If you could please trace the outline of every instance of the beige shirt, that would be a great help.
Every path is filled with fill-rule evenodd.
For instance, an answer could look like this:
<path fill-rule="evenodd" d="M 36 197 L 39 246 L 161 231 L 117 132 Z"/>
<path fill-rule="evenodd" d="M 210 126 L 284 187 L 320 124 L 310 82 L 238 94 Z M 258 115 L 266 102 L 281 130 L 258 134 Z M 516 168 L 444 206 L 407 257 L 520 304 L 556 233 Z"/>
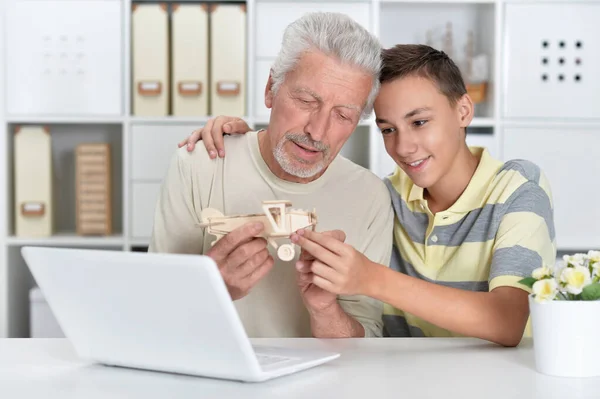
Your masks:
<path fill-rule="evenodd" d="M 316 210 L 318 218 L 317 231 L 340 229 L 347 233 L 346 241 L 373 261 L 389 266 L 392 247 L 393 212 L 389 194 L 383 182 L 369 171 L 340 156 L 335 159 L 321 177 L 307 184 L 294 183 L 282 180 L 273 174 L 260 154 L 257 131 L 243 135 L 225 137 L 226 158 L 210 159 L 204 146 L 200 145 L 191 153 L 185 148 L 179 149 L 174 156 L 162 186 L 155 213 L 153 233 L 149 251 L 156 252 L 203 254 L 209 249 L 214 237 L 195 225 L 200 222 L 201 210 L 209 207 L 218 209 L 226 215 L 261 213 L 262 200 L 291 200 L 293 208 Z M 271 271 L 251 291 L 247 296 L 234 302 L 249 337 L 311 337 L 310 319 L 297 287 L 295 266 L 300 250 L 298 246 L 294 260 L 287 262 L 279 260 L 273 248 L 268 246 L 276 262 Z M 343 309 L 363 325 L 367 336 L 382 336 L 382 303 L 371 298 L 355 296 L 343 298 L 339 302 Z"/>

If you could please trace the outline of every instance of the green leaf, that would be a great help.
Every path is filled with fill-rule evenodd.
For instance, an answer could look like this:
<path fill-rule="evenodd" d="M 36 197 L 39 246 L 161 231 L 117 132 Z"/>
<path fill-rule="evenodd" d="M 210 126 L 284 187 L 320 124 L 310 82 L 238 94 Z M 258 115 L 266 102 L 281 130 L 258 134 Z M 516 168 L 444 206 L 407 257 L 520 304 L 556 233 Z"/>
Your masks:
<path fill-rule="evenodd" d="M 524 285 L 530 288 L 532 288 L 535 282 L 538 280 L 532 277 L 528 277 L 519 281 L 519 283 Z"/>
<path fill-rule="evenodd" d="M 600 299 L 600 283 L 595 283 L 589 285 L 585 287 L 584 288 L 581 294 L 582 299 L 585 300 L 596 300 Z"/>

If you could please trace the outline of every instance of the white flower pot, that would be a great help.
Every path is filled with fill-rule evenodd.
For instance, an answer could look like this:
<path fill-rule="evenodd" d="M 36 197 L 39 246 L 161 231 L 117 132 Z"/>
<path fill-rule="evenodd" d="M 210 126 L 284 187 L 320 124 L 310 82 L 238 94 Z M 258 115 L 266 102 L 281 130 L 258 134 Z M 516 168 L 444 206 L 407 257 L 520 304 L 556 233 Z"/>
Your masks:
<path fill-rule="evenodd" d="M 539 373 L 553 376 L 570 377 L 589 377 L 600 376 L 600 301 L 552 301 L 545 303 L 537 303 L 531 294 L 529 297 L 536 368 Z"/>

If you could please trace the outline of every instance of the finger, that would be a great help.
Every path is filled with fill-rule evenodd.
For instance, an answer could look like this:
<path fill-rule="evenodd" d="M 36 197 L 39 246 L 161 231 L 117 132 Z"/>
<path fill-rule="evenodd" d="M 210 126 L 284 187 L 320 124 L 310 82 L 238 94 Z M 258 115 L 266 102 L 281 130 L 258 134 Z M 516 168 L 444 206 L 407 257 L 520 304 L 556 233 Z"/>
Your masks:
<path fill-rule="evenodd" d="M 214 123 L 214 117 L 213 119 L 209 119 L 207 123 L 202 130 L 202 139 L 211 159 L 217 158 L 217 152 L 211 135 L 211 131 L 213 127 Z"/>
<path fill-rule="evenodd" d="M 337 287 L 333 283 L 328 280 L 316 275 L 314 275 L 312 281 L 312 283 L 326 291 L 331 292 L 329 293 L 339 294 Z"/>
<path fill-rule="evenodd" d="M 298 272 L 305 273 L 310 272 L 312 264 L 314 260 L 298 260 L 295 265 Z"/>
<path fill-rule="evenodd" d="M 237 118 L 234 120 L 226 122 L 223 126 L 223 132 L 230 134 L 244 134 L 252 130 L 246 122 L 243 119 Z"/>
<path fill-rule="evenodd" d="M 300 285 L 306 285 L 312 283 L 314 275 L 312 272 L 308 272 L 310 273 L 297 273 L 297 280 Z"/>
<path fill-rule="evenodd" d="M 345 242 L 346 236 L 345 232 L 341 230 L 332 230 L 330 231 L 326 231 L 321 233 L 328 236 L 330 236 L 341 242 Z"/>
<path fill-rule="evenodd" d="M 254 238 L 240 245 L 233 251 L 229 255 L 226 260 L 226 266 L 231 272 L 235 272 L 239 268 L 246 262 L 261 251 L 267 248 L 267 241 L 263 238 Z"/>
<path fill-rule="evenodd" d="M 225 153 L 223 143 L 223 136 L 224 134 L 223 125 L 231 119 L 234 118 L 223 116 L 217 116 L 214 121 L 213 125 L 209 132 L 210 135 L 215 147 L 219 157 L 224 157 Z"/>
<path fill-rule="evenodd" d="M 238 267 L 237 274 L 242 278 L 246 278 L 265 262 L 270 255 L 270 254 L 265 244 L 265 248 L 264 248 L 252 256 Z"/>
<path fill-rule="evenodd" d="M 320 244 L 308 239 L 304 236 L 296 234 L 292 234 L 291 241 L 297 244 L 311 254 L 317 259 L 333 267 L 336 265 L 340 258 L 338 255 L 326 248 L 321 245 Z"/>
<path fill-rule="evenodd" d="M 331 282 L 335 282 L 339 280 L 339 273 L 335 270 L 327 265 L 319 261 L 314 261 L 311 268 L 313 274 L 320 277 L 325 279 Z"/>
<path fill-rule="evenodd" d="M 189 137 L 184 139 L 178 143 L 178 148 L 180 148 L 188 144 L 188 141 Z M 195 131 L 191 134 L 193 134 L 197 131 Z"/>
<path fill-rule="evenodd" d="M 263 223 L 257 222 L 259 223 L 247 223 L 233 230 L 218 241 L 215 244 L 208 252 L 209 256 L 218 261 L 225 259 L 227 257 L 242 244 L 248 242 L 263 231 L 264 227 Z"/>
<path fill-rule="evenodd" d="M 321 246 L 338 255 L 342 255 L 346 253 L 346 248 L 348 245 L 329 235 L 321 233 L 306 229 L 302 229 L 297 232 L 297 234 Z M 339 234 L 332 231 L 331 234 Z"/>
<path fill-rule="evenodd" d="M 266 276 L 273 267 L 275 260 L 270 256 L 245 279 L 246 288 L 248 291 L 257 284 L 260 280 Z"/>
<path fill-rule="evenodd" d="M 225 157 L 224 136 L 226 132 L 225 127 L 228 123 L 235 121 L 237 118 L 230 117 L 224 116 L 219 116 L 215 119 L 215 123 L 211 131 L 211 135 L 215 145 L 217 151 L 220 157 Z"/>
<path fill-rule="evenodd" d="M 331 236 L 335 238 L 340 241 L 344 242 L 346 238 L 346 237 L 345 233 L 341 230 L 334 230 L 330 231 L 326 231 L 321 234 L 323 234 Z M 306 250 L 301 250 L 300 257 L 299 255 L 299 260 L 306 261 L 314 260 L 316 258 Z"/>
<path fill-rule="evenodd" d="M 303 249 L 302 249 L 299 256 L 299 260 L 302 261 L 311 261 L 315 259 L 315 257 L 307 251 Z"/>

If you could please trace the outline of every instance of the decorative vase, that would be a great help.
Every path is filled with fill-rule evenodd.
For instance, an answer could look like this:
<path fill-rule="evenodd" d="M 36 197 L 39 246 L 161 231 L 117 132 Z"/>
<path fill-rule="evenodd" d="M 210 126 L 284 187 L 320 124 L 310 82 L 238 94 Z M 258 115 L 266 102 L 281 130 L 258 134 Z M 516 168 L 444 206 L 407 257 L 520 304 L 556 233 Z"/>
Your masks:
<path fill-rule="evenodd" d="M 532 328 L 535 363 L 537 371 L 543 374 L 562 377 L 591 377 L 600 376 L 600 300 L 593 301 L 573 300 L 555 300 L 544 303 L 537 303 L 531 294 L 529 300 Z"/>

